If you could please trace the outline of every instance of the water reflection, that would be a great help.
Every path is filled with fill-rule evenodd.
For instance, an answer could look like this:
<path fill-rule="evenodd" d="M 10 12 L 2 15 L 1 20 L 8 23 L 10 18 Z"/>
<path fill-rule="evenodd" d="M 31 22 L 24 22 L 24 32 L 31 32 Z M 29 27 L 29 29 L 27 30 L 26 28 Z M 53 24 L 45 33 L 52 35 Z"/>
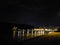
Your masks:
<path fill-rule="evenodd" d="M 13 32 L 13 38 L 17 38 L 19 40 L 25 40 L 31 38 L 32 38 L 43 35 L 48 34 L 50 32 L 54 32 L 54 29 L 53 31 L 51 30 L 49 31 L 48 29 L 47 31 L 44 29 L 45 30 L 41 29 L 34 29 L 36 30 L 32 29 L 25 29 L 27 30 L 23 29 L 18 29 L 18 31 L 16 27 L 16 30 L 14 27 Z"/>
<path fill-rule="evenodd" d="M 24 29 L 23 31 L 17 31 L 17 37 L 18 39 L 23 40 L 31 38 L 42 35 L 44 35 L 44 31 L 40 32 L 42 31 L 35 31 L 31 30 L 33 31 L 27 30 L 27 33 Z M 16 39 L 16 31 L 13 31 L 13 37 L 15 37 Z"/>
<path fill-rule="evenodd" d="M 16 31 L 13 31 L 13 39 L 15 37 Z"/>

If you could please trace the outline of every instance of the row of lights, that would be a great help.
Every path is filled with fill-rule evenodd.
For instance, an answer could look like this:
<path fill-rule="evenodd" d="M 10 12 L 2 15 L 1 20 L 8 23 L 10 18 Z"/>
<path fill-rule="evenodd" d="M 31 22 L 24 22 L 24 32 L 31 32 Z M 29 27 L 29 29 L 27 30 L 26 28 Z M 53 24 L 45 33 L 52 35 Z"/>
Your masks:
<path fill-rule="evenodd" d="M 57 29 L 33 29 L 36 30 L 42 30 L 49 31 L 53 31 L 51 30 L 57 31 Z"/>

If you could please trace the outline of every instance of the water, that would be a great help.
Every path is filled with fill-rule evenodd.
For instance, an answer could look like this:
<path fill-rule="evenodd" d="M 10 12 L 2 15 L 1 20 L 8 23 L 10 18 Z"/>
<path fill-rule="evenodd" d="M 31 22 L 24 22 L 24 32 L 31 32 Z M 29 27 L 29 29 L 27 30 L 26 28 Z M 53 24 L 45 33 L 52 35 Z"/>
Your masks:
<path fill-rule="evenodd" d="M 36 33 L 31 34 L 33 33 L 29 33 L 19 34 L 16 36 L 13 35 L 13 40 L 15 40 L 19 42 L 30 39 L 31 38 L 32 38 L 43 35 L 45 34 L 41 33 L 43 34 L 39 33 L 34 32 Z"/>

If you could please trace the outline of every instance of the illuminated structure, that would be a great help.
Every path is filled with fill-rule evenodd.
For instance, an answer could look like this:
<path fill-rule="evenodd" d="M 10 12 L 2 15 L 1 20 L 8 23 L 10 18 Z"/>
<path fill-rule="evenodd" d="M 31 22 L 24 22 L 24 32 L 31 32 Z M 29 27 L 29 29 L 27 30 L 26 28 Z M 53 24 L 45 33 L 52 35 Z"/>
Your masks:
<path fill-rule="evenodd" d="M 14 26 L 12 30 L 13 30 L 13 37 L 17 36 L 16 35 L 17 29 L 18 28 Z"/>
<path fill-rule="evenodd" d="M 58 31 L 58 28 L 53 28 L 55 27 L 51 28 L 36 28 L 33 30 L 38 31 L 37 33 L 41 35 L 50 34 L 48 33 Z"/>
<path fill-rule="evenodd" d="M 47 27 L 42 28 L 38 28 L 30 29 L 20 29 L 14 26 L 13 29 L 13 37 L 15 37 L 16 33 L 18 37 L 19 37 L 23 36 L 21 37 L 27 36 L 27 37 L 31 36 L 34 37 L 44 35 L 46 35 L 50 33 L 58 30 L 58 28 L 54 27 L 49 27 L 45 28 Z"/>

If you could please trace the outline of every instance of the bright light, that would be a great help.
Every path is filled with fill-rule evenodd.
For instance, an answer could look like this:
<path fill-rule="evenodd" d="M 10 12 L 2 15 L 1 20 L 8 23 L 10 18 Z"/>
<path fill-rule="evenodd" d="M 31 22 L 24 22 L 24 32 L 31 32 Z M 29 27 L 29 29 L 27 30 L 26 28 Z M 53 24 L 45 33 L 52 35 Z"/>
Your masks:
<path fill-rule="evenodd" d="M 52 32 L 49 32 L 50 35 Z"/>
<path fill-rule="evenodd" d="M 49 29 L 44 29 L 47 31 Z"/>
<path fill-rule="evenodd" d="M 43 29 L 33 29 L 36 30 L 45 30 Z"/>

